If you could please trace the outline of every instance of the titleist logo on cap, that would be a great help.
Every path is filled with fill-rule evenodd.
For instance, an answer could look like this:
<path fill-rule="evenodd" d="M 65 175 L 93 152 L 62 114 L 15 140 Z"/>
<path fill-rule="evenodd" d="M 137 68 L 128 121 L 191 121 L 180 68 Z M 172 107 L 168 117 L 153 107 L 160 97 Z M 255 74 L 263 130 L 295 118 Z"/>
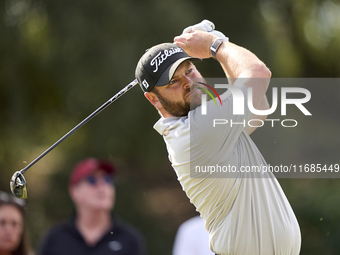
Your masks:
<path fill-rule="evenodd" d="M 172 48 L 168 50 L 164 50 L 164 51 L 163 55 L 161 50 L 151 61 L 150 64 L 151 66 L 155 66 L 155 70 L 153 70 L 153 72 L 157 72 L 160 65 L 169 57 L 177 53 L 183 52 L 184 51 L 180 48 Z"/>

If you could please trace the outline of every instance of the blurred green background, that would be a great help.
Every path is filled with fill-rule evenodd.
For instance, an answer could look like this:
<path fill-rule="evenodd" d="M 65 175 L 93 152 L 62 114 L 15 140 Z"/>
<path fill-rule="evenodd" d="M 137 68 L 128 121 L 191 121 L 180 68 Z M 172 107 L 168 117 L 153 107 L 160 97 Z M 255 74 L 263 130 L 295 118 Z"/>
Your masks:
<path fill-rule="evenodd" d="M 186 27 L 206 19 L 213 21 L 217 29 L 228 35 L 231 41 L 252 51 L 271 68 L 274 77 L 333 77 L 340 77 L 340 1 L 294 0 L 287 1 L 265 0 L 258 1 L 248 0 L 240 1 L 166 0 L 86 1 L 3 0 L 0 4 L 0 190 L 9 191 L 9 180 L 14 171 L 21 169 L 87 116 L 134 79 L 134 72 L 137 61 L 147 48 L 162 42 L 169 42 Z M 29 197 L 27 205 L 27 216 L 32 248 L 36 249 L 43 234 L 53 225 L 68 218 L 74 210 L 67 191 L 68 176 L 75 163 L 85 157 L 93 156 L 111 160 L 118 167 L 116 213 L 144 233 L 150 255 L 170 254 L 177 228 L 183 221 L 197 214 L 182 190 L 167 158 L 167 153 L 162 137 L 151 127 L 158 119 L 158 114 L 146 100 L 139 88 L 134 88 L 111 106 L 75 133 L 30 169 L 25 176 L 29 186 Z M 293 163 L 339 163 L 339 113 L 340 87 L 320 85 L 312 94 L 311 110 L 315 117 L 311 125 L 299 114 L 299 129 L 269 128 L 258 129 L 253 136 L 267 161 L 274 165 L 282 162 Z M 316 255 L 340 254 L 340 204 L 339 179 L 279 179 L 299 221 L 302 235 L 301 254 Z M 207 60 L 196 65 L 205 77 L 222 77 L 223 73 L 215 60 Z"/>

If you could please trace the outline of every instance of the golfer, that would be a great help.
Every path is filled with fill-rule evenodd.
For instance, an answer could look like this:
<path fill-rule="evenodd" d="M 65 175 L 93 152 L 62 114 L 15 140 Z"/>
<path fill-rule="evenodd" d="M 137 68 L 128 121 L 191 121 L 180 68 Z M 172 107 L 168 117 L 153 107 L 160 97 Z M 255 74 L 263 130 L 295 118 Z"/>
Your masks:
<path fill-rule="evenodd" d="M 243 166 L 265 166 L 266 162 L 249 136 L 256 128 L 242 125 L 212 125 L 212 119 L 222 116 L 234 123 L 246 123 L 251 119 L 263 119 L 267 116 L 254 116 L 245 105 L 243 115 L 233 115 L 233 94 L 228 90 L 220 96 L 222 104 L 215 106 L 212 100 L 207 102 L 208 113 L 203 116 L 201 103 L 204 86 L 204 80 L 194 64 L 195 60 L 214 57 L 220 64 L 229 82 L 247 98 L 249 94 L 248 88 L 252 89 L 252 100 L 255 109 L 261 110 L 270 109 L 265 95 L 269 85 L 271 73 L 264 63 L 248 50 L 229 42 L 223 34 L 214 30 L 213 22 L 205 21 L 192 27 L 187 28 L 184 33 L 174 38 L 174 43 L 159 44 L 151 48 L 140 58 L 136 70 L 136 77 L 147 99 L 158 111 L 161 117 L 154 127 L 164 138 L 171 162 L 183 189 L 205 222 L 205 229 L 209 232 L 210 248 L 214 253 L 221 255 L 294 255 L 299 254 L 301 241 L 299 225 L 292 209 L 276 178 L 268 172 L 261 175 L 239 171 Z M 237 174 L 215 173 L 211 179 L 208 173 L 201 173 L 192 178 L 196 166 L 217 166 L 232 166 L 239 170 Z M 201 78 L 201 84 L 194 81 Z"/>

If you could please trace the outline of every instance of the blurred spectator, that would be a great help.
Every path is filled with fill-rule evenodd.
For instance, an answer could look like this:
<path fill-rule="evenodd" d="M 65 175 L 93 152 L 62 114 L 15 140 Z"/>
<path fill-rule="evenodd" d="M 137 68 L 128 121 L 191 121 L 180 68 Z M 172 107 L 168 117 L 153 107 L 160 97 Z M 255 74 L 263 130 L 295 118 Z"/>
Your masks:
<path fill-rule="evenodd" d="M 28 255 L 28 249 L 26 245 L 25 235 L 24 218 L 24 211 L 25 201 L 17 198 L 10 194 L 0 191 L 0 254 L 7 255 Z"/>
<path fill-rule="evenodd" d="M 209 237 L 208 233 L 205 229 L 204 222 L 200 216 L 196 216 L 186 221 L 179 226 L 176 236 L 173 249 L 173 255 L 214 255 L 214 253 L 210 250 L 209 245 Z"/>
<path fill-rule="evenodd" d="M 115 217 L 111 213 L 115 203 L 115 194 L 114 177 L 115 171 L 113 165 L 108 162 L 99 160 L 94 158 L 89 158 L 78 163 L 74 168 L 69 181 L 69 193 L 76 209 L 76 216 L 68 222 L 64 224 L 58 225 L 51 229 L 43 241 L 38 254 L 43 255 L 73 255 L 77 254 L 86 255 L 94 254 L 99 255 L 113 254 L 126 255 L 137 255 L 144 254 L 144 245 L 142 241 L 142 236 L 130 226 L 120 221 Z"/>

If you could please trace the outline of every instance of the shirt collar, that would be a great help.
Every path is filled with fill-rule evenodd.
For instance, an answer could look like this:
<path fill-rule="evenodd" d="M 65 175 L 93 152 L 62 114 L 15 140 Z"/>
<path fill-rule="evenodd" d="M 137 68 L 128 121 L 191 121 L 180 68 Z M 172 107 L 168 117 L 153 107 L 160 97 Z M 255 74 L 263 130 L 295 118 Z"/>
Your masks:
<path fill-rule="evenodd" d="M 171 126 L 171 122 L 175 121 L 181 118 L 179 117 L 172 117 L 164 118 L 162 117 L 157 121 L 153 127 L 160 135 L 163 135 L 164 131 Z"/>

